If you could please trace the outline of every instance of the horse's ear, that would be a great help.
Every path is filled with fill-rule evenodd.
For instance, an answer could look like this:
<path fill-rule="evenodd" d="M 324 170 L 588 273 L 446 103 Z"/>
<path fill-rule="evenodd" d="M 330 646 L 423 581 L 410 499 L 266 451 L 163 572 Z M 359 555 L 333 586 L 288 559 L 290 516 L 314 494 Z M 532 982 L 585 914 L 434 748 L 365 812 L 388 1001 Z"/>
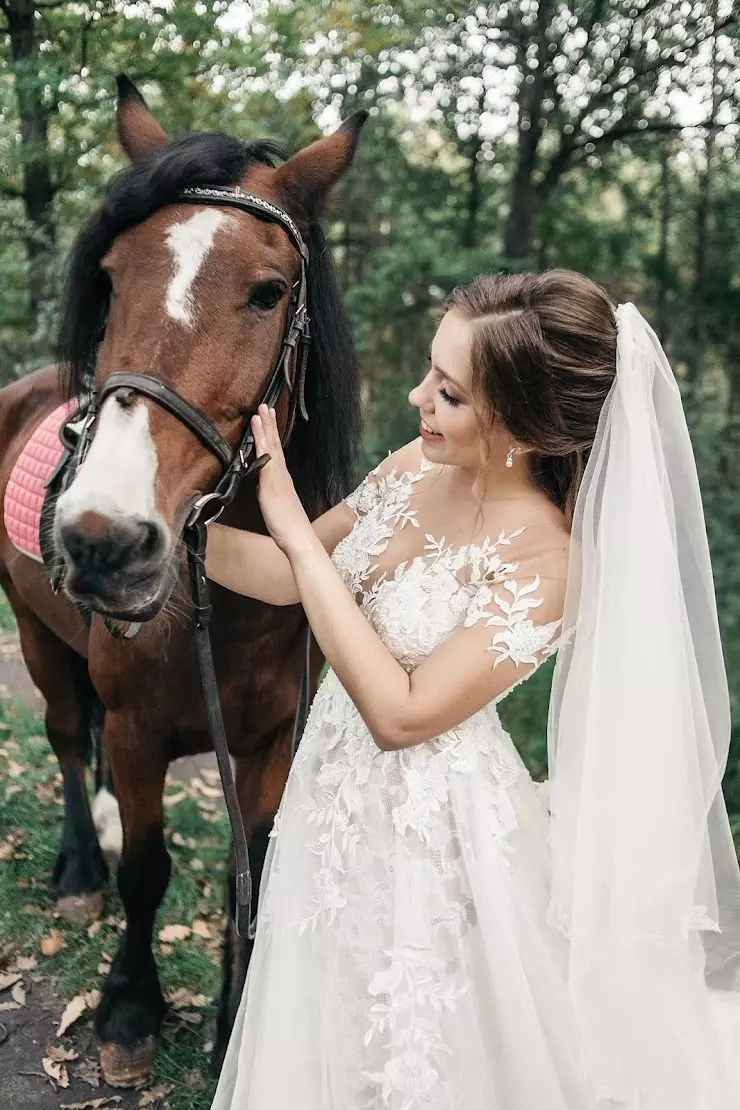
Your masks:
<path fill-rule="evenodd" d="M 134 162 L 167 142 L 167 135 L 151 113 L 143 97 L 132 80 L 124 74 L 119 74 L 116 79 L 117 89 L 116 121 L 119 140 L 123 149 L 131 161 Z"/>
<path fill-rule="evenodd" d="M 276 182 L 286 195 L 291 204 L 298 206 L 311 217 L 319 211 L 330 188 L 339 180 L 351 163 L 362 127 L 368 116 L 367 111 L 358 111 L 344 121 L 335 133 L 313 143 L 290 158 L 276 170 Z"/>

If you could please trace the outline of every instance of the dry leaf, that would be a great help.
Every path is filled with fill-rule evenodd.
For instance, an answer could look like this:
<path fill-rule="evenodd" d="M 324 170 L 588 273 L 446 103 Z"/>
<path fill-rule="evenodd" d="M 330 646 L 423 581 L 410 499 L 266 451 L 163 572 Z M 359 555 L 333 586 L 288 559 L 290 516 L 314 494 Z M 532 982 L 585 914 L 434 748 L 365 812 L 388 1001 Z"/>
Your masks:
<path fill-rule="evenodd" d="M 167 992 L 165 997 L 173 1009 L 180 1009 L 186 1007 L 192 1007 L 199 1008 L 208 1004 L 212 1001 L 211 997 L 200 994 L 194 994 L 184 987 L 179 987 Z"/>
<path fill-rule="evenodd" d="M 79 1103 L 69 1104 L 60 1104 L 59 1110 L 103 1110 L 108 1108 L 110 1104 L 116 1103 L 117 1104 L 121 1102 L 121 1096 L 117 1095 L 110 1095 Z"/>
<path fill-rule="evenodd" d="M 65 941 L 61 932 L 57 928 L 52 928 L 47 936 L 42 939 L 40 946 L 41 953 L 47 957 L 55 956 L 65 945 Z"/>
<path fill-rule="evenodd" d="M 74 1049 L 51 1043 L 45 1050 L 45 1056 L 54 1062 L 60 1063 L 72 1061 L 78 1059 L 79 1053 Z"/>
<path fill-rule="evenodd" d="M 193 858 L 190 862 L 189 867 L 194 871 L 199 872 L 204 870 L 204 865 L 202 861 L 198 858 Z"/>
<path fill-rule="evenodd" d="M 187 1090 L 203 1092 L 206 1085 L 202 1075 L 197 1068 L 192 1068 L 185 1072 L 182 1078 L 183 1083 Z"/>
<path fill-rule="evenodd" d="M 61 1037 L 73 1023 L 77 1021 L 82 1014 L 87 1008 L 87 1003 L 86 998 L 82 995 L 77 995 L 68 1003 L 63 1013 L 56 1036 Z"/>
<path fill-rule="evenodd" d="M 23 765 L 11 759 L 8 762 L 6 770 L 9 777 L 16 778 L 23 774 L 24 770 Z"/>
<path fill-rule="evenodd" d="M 187 795 L 185 791 L 179 791 L 178 793 L 165 796 L 163 800 L 164 806 L 169 808 L 174 806 L 185 799 Z"/>
<path fill-rule="evenodd" d="M 167 943 L 185 940 L 191 935 L 191 931 L 190 927 L 180 924 L 172 924 L 165 927 L 158 932 L 158 939 L 163 942 Z"/>
<path fill-rule="evenodd" d="M 221 780 L 220 777 L 220 773 L 217 769 L 205 768 L 201 768 L 200 773 L 201 778 L 207 783 L 212 786 L 219 785 Z"/>
<path fill-rule="evenodd" d="M 42 1058 L 42 1066 L 45 1072 L 59 1087 L 66 1088 L 69 1086 L 69 1079 L 65 1063 L 53 1060 L 49 1057 Z"/>
<path fill-rule="evenodd" d="M 204 939 L 211 939 L 214 935 L 212 927 L 205 921 L 201 920 L 194 920 L 192 927 L 193 934 Z"/>
<path fill-rule="evenodd" d="M 157 950 L 157 954 L 163 956 L 168 956 L 172 955 L 173 951 L 172 945 L 166 944 L 159 945 Z"/>
<path fill-rule="evenodd" d="M 142 1092 L 139 1102 L 139 1108 L 154 1107 L 169 1094 L 173 1089 L 173 1085 L 163 1084 Z"/>
<path fill-rule="evenodd" d="M 92 939 L 96 936 L 99 931 L 101 927 L 101 920 L 94 920 L 90 925 L 87 930 L 87 934 L 90 939 Z"/>
<path fill-rule="evenodd" d="M 13 971 L 15 972 L 10 972 L 0 975 L 0 992 L 8 989 L 18 982 L 22 977 L 20 973 Z"/>
<path fill-rule="evenodd" d="M 37 962 L 34 956 L 30 955 L 26 956 L 18 956 L 15 961 L 15 965 L 19 971 L 24 972 L 31 971 L 37 967 Z"/>
<path fill-rule="evenodd" d="M 21 1007 L 25 1005 L 26 1001 L 26 992 L 22 982 L 18 982 L 13 987 L 11 991 L 11 995 L 14 1001 Z"/>
<path fill-rule="evenodd" d="M 83 993 L 83 997 L 89 1009 L 93 1011 L 97 1008 L 100 1003 L 101 997 L 101 990 L 96 989 Z"/>
<path fill-rule="evenodd" d="M 174 846 L 181 847 L 185 847 L 185 838 L 178 832 L 174 832 L 171 838 L 171 842 Z"/>
<path fill-rule="evenodd" d="M 75 1078 L 85 1082 L 93 1088 L 98 1088 L 100 1085 L 100 1067 L 97 1062 L 88 1058 L 84 1058 L 76 1064 L 74 1071 Z"/>
<path fill-rule="evenodd" d="M 13 1001 L 0 1003 L 0 1012 L 8 1012 L 16 1010 L 21 1008 L 19 1004 Z"/>
<path fill-rule="evenodd" d="M 5 790 L 5 797 L 6 801 L 23 790 L 22 786 L 18 784 L 12 784 L 7 786 Z"/>

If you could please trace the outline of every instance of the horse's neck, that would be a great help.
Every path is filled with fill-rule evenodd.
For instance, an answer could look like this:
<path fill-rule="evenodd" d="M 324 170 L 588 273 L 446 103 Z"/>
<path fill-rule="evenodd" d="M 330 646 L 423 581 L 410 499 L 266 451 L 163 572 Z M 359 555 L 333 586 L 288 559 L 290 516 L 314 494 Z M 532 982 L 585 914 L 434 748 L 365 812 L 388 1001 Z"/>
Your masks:
<path fill-rule="evenodd" d="M 265 533 L 266 529 L 257 498 L 256 489 L 256 480 L 248 479 L 241 484 L 233 501 L 223 512 L 220 522 L 232 527 L 261 533 Z"/>

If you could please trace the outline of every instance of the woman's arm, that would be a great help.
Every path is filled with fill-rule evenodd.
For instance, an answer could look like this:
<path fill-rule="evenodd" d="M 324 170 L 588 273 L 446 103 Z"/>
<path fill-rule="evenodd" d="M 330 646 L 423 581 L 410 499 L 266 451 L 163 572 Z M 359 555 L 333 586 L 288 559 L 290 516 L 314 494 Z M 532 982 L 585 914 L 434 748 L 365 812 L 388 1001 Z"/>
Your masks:
<path fill-rule="evenodd" d="M 289 560 L 271 537 L 214 523 L 208 529 L 205 564 L 208 578 L 235 592 L 275 605 L 297 604 L 300 598 Z M 331 554 L 338 542 L 349 533 L 356 519 L 355 514 L 344 502 L 340 502 L 313 522 L 312 527 L 315 535 L 326 553 Z"/>

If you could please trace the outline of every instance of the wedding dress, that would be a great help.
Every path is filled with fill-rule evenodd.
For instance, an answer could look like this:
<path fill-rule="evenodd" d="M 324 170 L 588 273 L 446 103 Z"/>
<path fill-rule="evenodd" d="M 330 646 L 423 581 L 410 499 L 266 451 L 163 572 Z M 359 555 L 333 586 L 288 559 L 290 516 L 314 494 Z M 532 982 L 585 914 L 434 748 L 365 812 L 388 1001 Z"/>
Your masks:
<path fill-rule="evenodd" d="M 534 783 L 498 716 L 496 703 L 559 647 L 564 637 L 560 621 L 537 623 L 546 583 L 517 581 L 516 546 L 524 528 L 480 544 L 456 547 L 427 533 L 413 494 L 433 466 L 422 459 L 418 472 L 371 473 L 348 499 L 358 519 L 333 553 L 333 562 L 388 648 L 408 672 L 458 629 L 485 626 L 493 666 L 508 661 L 522 676 L 480 712 L 433 740 L 399 751 L 380 751 L 336 674 L 329 670 L 317 693 L 275 822 L 263 877 L 256 939 L 247 984 L 214 1102 L 217 1110 L 593 1110 L 580 1077 L 577 1035 L 567 988 L 567 940 L 545 921 L 549 897 L 548 812 L 542 789 Z M 402 531 L 417 540 L 417 554 L 379 574 L 376 561 Z"/>

